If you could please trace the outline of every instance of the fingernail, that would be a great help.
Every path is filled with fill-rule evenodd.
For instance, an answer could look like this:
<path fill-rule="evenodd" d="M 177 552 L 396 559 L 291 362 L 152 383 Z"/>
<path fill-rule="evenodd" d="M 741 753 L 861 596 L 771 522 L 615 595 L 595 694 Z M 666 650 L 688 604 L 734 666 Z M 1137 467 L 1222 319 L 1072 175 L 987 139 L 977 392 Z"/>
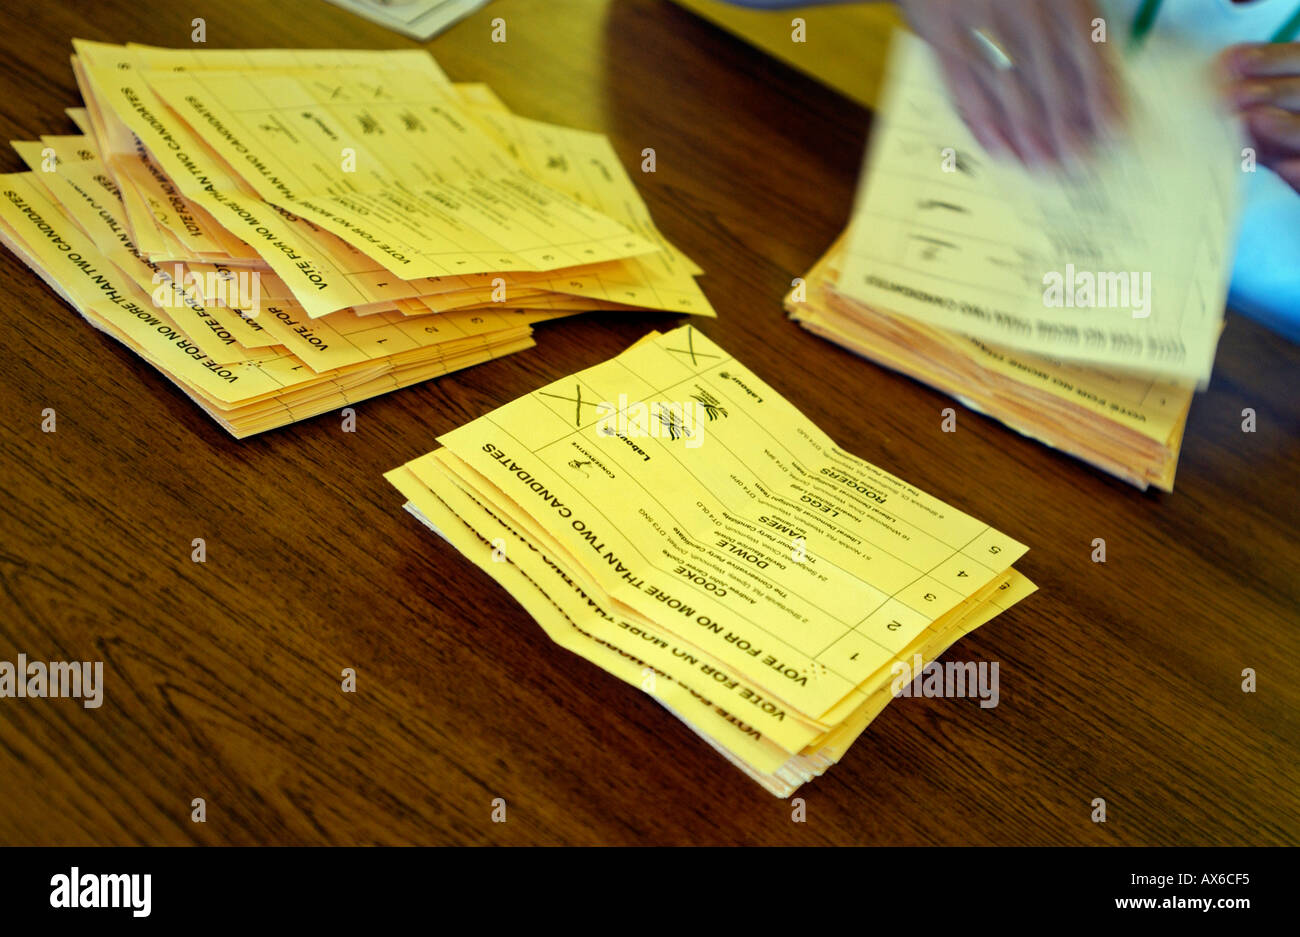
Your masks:
<path fill-rule="evenodd" d="M 1288 111 L 1278 107 L 1267 105 L 1250 111 L 1248 115 L 1250 123 L 1261 123 L 1265 130 L 1284 130 L 1289 128 L 1292 116 Z"/>
<path fill-rule="evenodd" d="M 1040 171 L 1048 171 L 1060 163 L 1060 155 L 1053 141 L 1037 133 L 1029 134 L 1029 149 L 1032 153 L 1033 167 Z"/>
<path fill-rule="evenodd" d="M 1264 51 L 1256 47 L 1245 47 L 1235 51 L 1232 57 L 1232 65 L 1238 75 L 1244 77 L 1250 74 L 1254 66 L 1261 62 L 1265 57 Z"/>
<path fill-rule="evenodd" d="M 998 135 L 984 127 L 977 126 L 972 128 L 977 139 L 988 155 L 995 159 L 1003 159 L 1006 154 L 1006 149 Z"/>
<path fill-rule="evenodd" d="M 1247 106 L 1271 100 L 1272 95 L 1272 88 L 1269 84 L 1261 82 L 1249 82 L 1233 86 L 1231 93 L 1232 100 L 1239 106 Z"/>

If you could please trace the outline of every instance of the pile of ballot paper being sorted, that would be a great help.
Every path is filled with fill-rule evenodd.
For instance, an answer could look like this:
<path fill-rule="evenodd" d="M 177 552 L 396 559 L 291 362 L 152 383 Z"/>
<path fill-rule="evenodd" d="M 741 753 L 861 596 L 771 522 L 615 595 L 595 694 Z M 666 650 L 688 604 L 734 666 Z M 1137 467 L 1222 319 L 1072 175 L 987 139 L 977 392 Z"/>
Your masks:
<path fill-rule="evenodd" d="M 13 143 L 32 171 L 2 176 L 0 239 L 83 316 L 163 372 L 236 437 L 256 433 L 532 346 L 530 324 L 589 310 L 657 309 L 707 316 L 715 314 L 693 278 L 702 272 L 662 237 L 608 140 L 602 135 L 542 123 L 511 114 L 485 85 L 451 83 L 425 51 L 175 50 L 74 41 L 73 69 L 86 106 L 68 112 L 83 134 Z"/>
<path fill-rule="evenodd" d="M 846 452 L 762 380 L 688 325 L 666 334 L 652 333 L 617 357 L 546 386 L 438 438 L 441 447 L 386 474 L 413 513 L 505 588 L 557 643 L 649 693 L 721 753 L 779 797 L 834 765 L 893 696 L 956 640 L 1031 593 L 1035 587 L 1011 567 L 1027 547 L 885 471 Z"/>
<path fill-rule="evenodd" d="M 931 50 L 910 34 L 897 35 L 850 229 L 786 297 L 789 315 L 817 334 L 937 388 L 1020 431 L 1139 486 L 1171 490 L 1193 391 L 1207 384 L 1220 334 L 1231 266 L 1231 237 L 1238 201 L 1240 142 L 1234 126 L 1216 111 L 1201 55 L 1171 47 L 1147 46 L 1125 68 L 1132 99 L 1124 136 L 1062 173 L 1030 173 L 988 156 L 952 108 Z"/>

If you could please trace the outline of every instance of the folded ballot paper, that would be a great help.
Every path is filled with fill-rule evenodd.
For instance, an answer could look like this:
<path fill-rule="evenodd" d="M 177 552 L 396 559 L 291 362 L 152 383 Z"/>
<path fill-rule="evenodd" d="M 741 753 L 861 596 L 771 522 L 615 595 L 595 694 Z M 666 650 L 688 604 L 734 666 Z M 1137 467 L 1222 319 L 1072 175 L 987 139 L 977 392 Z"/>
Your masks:
<path fill-rule="evenodd" d="M 1150 45 L 1125 66 L 1130 109 L 1125 136 L 1063 173 L 1032 174 L 988 157 L 950 105 L 933 52 L 911 34 L 899 33 L 850 229 L 785 300 L 790 315 L 814 332 L 940 389 L 1019 430 L 1136 484 L 1171 490 L 1185 422 L 1194 390 L 1207 384 L 1223 322 L 1241 162 L 1238 133 L 1216 108 L 1203 57 L 1165 46 Z"/>
<path fill-rule="evenodd" d="M 701 270 L 663 238 L 605 136 L 517 117 L 483 85 L 452 84 L 424 51 L 172 50 L 76 41 L 73 67 L 86 107 L 68 112 L 83 132 L 12 144 L 32 171 L 0 176 L 0 239 L 87 319 L 156 366 L 237 437 L 256 433 L 531 346 L 531 324 L 588 310 L 658 309 L 711 317 L 714 313 L 694 279 Z"/>
<path fill-rule="evenodd" d="M 911 675 L 964 635 L 1034 591 L 1034 586 L 1011 567 L 1027 547 L 841 448 L 762 380 L 688 325 L 666 334 L 653 333 L 613 359 L 530 393 L 438 439 L 441 447 L 386 474 L 413 513 L 507 589 L 556 642 L 652 695 L 717 750 L 776 795 L 784 797 L 837 762 Z"/>
<path fill-rule="evenodd" d="M 421 41 L 427 41 L 447 28 L 475 12 L 486 4 L 487 0 L 328 0 L 332 3 L 386 27 Z"/>

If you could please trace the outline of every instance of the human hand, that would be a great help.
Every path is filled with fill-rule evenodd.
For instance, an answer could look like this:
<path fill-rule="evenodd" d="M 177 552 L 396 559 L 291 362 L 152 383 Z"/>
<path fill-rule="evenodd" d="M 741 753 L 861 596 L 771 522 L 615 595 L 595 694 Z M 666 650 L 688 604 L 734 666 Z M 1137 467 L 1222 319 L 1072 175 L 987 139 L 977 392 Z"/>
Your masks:
<path fill-rule="evenodd" d="M 1225 80 L 1225 94 L 1229 102 L 1242 114 L 1256 150 L 1257 162 L 1272 169 L 1287 183 L 1300 193 L 1300 42 L 1263 44 L 1244 44 L 1231 47 L 1221 54 L 1220 64 Z"/>
<path fill-rule="evenodd" d="M 899 5 L 915 31 L 932 45 L 939 57 L 955 105 L 978 140 L 992 155 L 1012 156 L 1031 166 L 1054 165 L 1075 156 L 1122 119 L 1122 102 L 1108 42 L 1093 42 L 1096 9 L 1092 0 L 899 0 Z"/>

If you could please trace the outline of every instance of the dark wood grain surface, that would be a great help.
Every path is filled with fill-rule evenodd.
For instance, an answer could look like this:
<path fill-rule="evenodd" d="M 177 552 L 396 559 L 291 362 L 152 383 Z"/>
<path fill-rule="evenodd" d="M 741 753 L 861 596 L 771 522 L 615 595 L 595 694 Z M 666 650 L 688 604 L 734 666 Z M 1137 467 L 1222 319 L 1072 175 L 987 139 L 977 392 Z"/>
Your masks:
<path fill-rule="evenodd" d="M 1041 591 L 958 644 L 949 656 L 1000 662 L 1001 705 L 987 711 L 969 700 L 896 700 L 834 769 L 805 788 L 807 823 L 728 764 L 649 698 L 556 646 L 504 592 L 406 514 L 381 472 L 432 448 L 438 435 L 542 384 L 612 356 L 647 331 L 684 321 L 664 315 L 595 314 L 538 328 L 538 348 L 359 405 L 354 435 L 330 415 L 237 443 L 156 372 L 86 324 L 8 252 L 0 254 L 0 657 L 105 661 L 105 705 L 92 711 L 71 700 L 0 700 L 0 843 L 749 843 L 1294 843 L 1300 840 L 1297 498 L 1300 350 L 1241 317 L 1229 317 L 1211 389 L 1194 402 L 1174 494 L 1141 493 L 960 407 L 956 434 L 939 431 L 945 397 L 829 345 L 786 321 L 779 299 L 845 225 L 869 114 L 662 0 L 498 0 L 429 46 L 453 79 L 488 82 L 519 114 L 610 134 L 665 234 L 702 265 L 719 320 L 694 323 L 760 374 L 847 447 L 1031 545 L 1020 566 Z M 415 44 L 318 0 L 161 2 L 40 3 L 8 16 L 0 40 L 4 139 L 74 132 L 62 109 L 80 104 L 67 62 L 72 37 L 186 46 L 193 16 L 206 17 L 209 47 L 407 47 Z M 644 146 L 657 149 L 658 173 L 637 172 Z M 507 18 L 508 42 L 489 41 L 493 16 Z M 340 692 L 342 668 L 357 669 L 358 693 Z M 192 798 L 206 798 L 207 823 L 191 822 Z M 207 563 L 191 563 L 191 540 L 206 539 Z M 1242 433 L 1242 408 L 1257 411 L 1258 432 Z M 57 411 L 57 433 L 40 432 L 41 411 Z M 496 797 L 508 802 L 508 822 L 490 822 Z M 1095 797 L 1107 800 L 1106 823 L 1090 820 Z M 1106 564 L 1089 559 L 1096 537 L 1107 542 Z M 1258 672 L 1258 692 L 1241 691 L 1246 667 Z"/>

